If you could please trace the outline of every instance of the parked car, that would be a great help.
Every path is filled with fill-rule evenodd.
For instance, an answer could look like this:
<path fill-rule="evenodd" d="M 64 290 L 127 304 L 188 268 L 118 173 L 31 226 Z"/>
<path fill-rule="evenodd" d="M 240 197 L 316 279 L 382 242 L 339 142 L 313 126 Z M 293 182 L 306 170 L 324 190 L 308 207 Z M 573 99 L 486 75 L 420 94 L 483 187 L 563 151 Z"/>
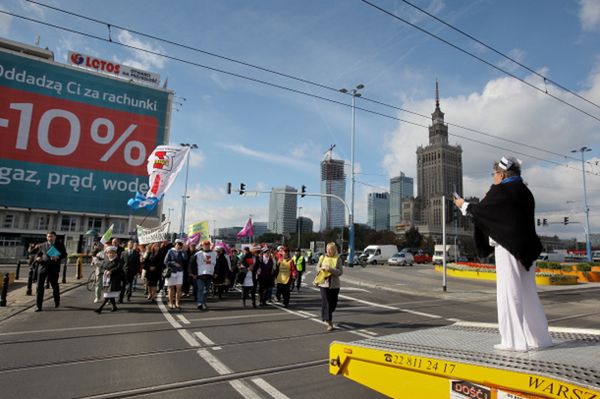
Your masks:
<path fill-rule="evenodd" d="M 374 265 L 378 263 L 384 263 L 391 257 L 398 252 L 397 246 L 393 245 L 368 245 L 361 256 L 361 260 L 370 265 L 372 264 Z"/>
<path fill-rule="evenodd" d="M 417 254 L 413 256 L 414 262 L 415 263 L 419 264 L 426 263 L 432 263 L 432 259 L 431 255 L 423 253 L 421 254 Z"/>
<path fill-rule="evenodd" d="M 399 252 L 401 253 L 397 253 L 390 258 L 388 259 L 387 264 L 391 266 L 412 266 L 414 262 L 413 255 L 408 252 Z"/>

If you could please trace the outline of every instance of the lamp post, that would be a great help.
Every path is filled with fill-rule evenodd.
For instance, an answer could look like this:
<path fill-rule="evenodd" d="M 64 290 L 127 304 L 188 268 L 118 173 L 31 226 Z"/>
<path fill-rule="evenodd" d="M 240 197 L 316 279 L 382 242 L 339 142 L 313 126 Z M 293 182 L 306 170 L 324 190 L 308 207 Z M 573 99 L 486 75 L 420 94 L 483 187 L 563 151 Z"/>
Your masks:
<path fill-rule="evenodd" d="M 581 160 L 583 179 L 584 204 L 584 208 L 586 220 L 586 250 L 588 261 L 592 262 L 591 247 L 590 237 L 589 214 L 589 209 L 587 201 L 586 179 L 585 172 L 584 152 L 590 152 L 591 148 L 584 146 L 579 149 L 573 150 L 571 151 L 572 153 L 581 152 Z"/>
<path fill-rule="evenodd" d="M 196 144 L 186 143 L 179 144 L 184 147 L 190 147 L 190 151 L 188 153 L 186 163 L 186 172 L 185 183 L 184 194 L 182 197 L 182 212 L 180 230 L 180 237 L 184 235 L 185 229 L 185 224 L 186 210 L 187 198 L 189 198 L 187 195 L 187 190 L 189 174 L 189 163 L 191 152 L 191 150 L 199 148 Z"/>
<path fill-rule="evenodd" d="M 298 233 L 298 240 L 297 238 L 298 243 L 297 248 L 300 248 L 301 235 L 302 229 L 302 219 L 301 215 L 302 207 L 298 207 L 298 221 L 297 225 Z"/>
<path fill-rule="evenodd" d="M 364 89 L 364 84 L 358 84 L 354 89 L 348 90 L 344 88 L 338 90 L 343 93 L 349 93 L 352 97 L 352 103 L 351 107 L 352 111 L 352 123 L 351 146 L 351 200 L 349 220 L 349 251 L 348 260 L 349 264 L 353 264 L 355 250 L 354 246 L 355 242 L 354 215 L 354 203 L 355 181 L 354 161 L 355 155 L 355 99 L 362 95 L 357 91 Z"/>

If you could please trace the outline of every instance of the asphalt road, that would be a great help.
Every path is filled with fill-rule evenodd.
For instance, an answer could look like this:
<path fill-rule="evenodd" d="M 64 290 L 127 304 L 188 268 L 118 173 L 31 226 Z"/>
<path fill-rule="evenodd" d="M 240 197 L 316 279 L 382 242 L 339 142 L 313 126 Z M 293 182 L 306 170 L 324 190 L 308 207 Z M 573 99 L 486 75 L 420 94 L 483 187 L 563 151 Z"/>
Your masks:
<path fill-rule="evenodd" d="M 292 296 L 290 307 L 285 309 L 276 303 L 263 308 L 243 308 L 237 291 L 228 293 L 222 300 L 209 299 L 209 311 L 199 312 L 192 301 L 185 301 L 181 311 L 167 311 L 164 304 L 148 304 L 140 291 L 136 292 L 131 303 L 122 304 L 117 312 L 93 313 L 92 294 L 82 286 L 63 295 L 61 308 L 35 313 L 30 309 L 0 323 L 0 398 L 122 398 L 126 397 L 163 398 L 326 398 L 377 398 L 383 396 L 342 377 L 328 375 L 327 367 L 328 347 L 333 340 L 348 341 L 450 324 L 457 320 L 496 323 L 494 283 L 448 278 L 446 293 L 441 288 L 441 275 L 433 271 L 431 264 L 411 267 L 392 267 L 382 266 L 346 269 L 338 310 L 333 314 L 337 329 L 328 333 L 319 318 L 320 303 L 319 292 L 308 286 Z M 600 325 L 600 284 L 573 289 L 541 288 L 540 295 L 552 326 L 596 328 Z"/>

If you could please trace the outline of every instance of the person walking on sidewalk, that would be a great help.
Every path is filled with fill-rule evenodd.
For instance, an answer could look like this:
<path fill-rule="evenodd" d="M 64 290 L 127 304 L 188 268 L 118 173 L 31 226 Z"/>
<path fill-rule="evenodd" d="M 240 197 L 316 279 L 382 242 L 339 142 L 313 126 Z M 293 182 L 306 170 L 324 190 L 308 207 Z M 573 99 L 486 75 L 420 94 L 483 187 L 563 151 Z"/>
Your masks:
<path fill-rule="evenodd" d="M 45 285 L 47 280 L 52 288 L 55 308 L 60 307 L 60 291 L 58 282 L 61 262 L 68 256 L 64 244 L 58 241 L 54 231 L 49 231 L 46 236 L 47 241 L 39 244 L 34 247 L 32 251 L 34 255 L 35 262 L 39 263 L 39 270 L 36 294 L 36 312 L 41 311 L 44 298 Z"/>
<path fill-rule="evenodd" d="M 113 246 L 108 246 L 105 251 L 105 259 L 102 264 L 102 279 L 104 291 L 104 300 L 100 307 L 94 311 L 99 314 L 100 314 L 105 305 L 110 301 L 112 307 L 111 311 L 118 311 L 115 299 L 119 297 L 124 279 L 124 272 L 122 268 L 121 261 L 117 253 L 117 247 Z"/>
<path fill-rule="evenodd" d="M 319 287 L 321 296 L 321 311 L 322 319 L 327 325 L 327 331 L 331 331 L 334 329 L 333 320 L 333 313 L 337 306 L 340 287 L 340 277 L 343 273 L 343 268 L 341 260 L 337 252 L 337 245 L 333 242 L 329 242 L 326 247 L 326 254 L 320 257 L 316 270 L 317 274 L 314 281 L 315 285 Z"/>
<path fill-rule="evenodd" d="M 480 203 L 469 203 L 456 194 L 454 202 L 464 215 L 472 216 L 474 224 L 475 243 L 479 257 L 485 257 L 494 251 L 496 263 L 498 322 L 501 342 L 493 347 L 498 350 L 515 351 L 537 350 L 553 345 L 548 330 L 548 322 L 538 295 L 535 280 L 536 269 L 534 262 L 542 251 L 542 245 L 535 229 L 535 201 L 533 195 L 521 177 L 521 162 L 513 157 L 504 157 L 493 164 L 493 184 Z"/>

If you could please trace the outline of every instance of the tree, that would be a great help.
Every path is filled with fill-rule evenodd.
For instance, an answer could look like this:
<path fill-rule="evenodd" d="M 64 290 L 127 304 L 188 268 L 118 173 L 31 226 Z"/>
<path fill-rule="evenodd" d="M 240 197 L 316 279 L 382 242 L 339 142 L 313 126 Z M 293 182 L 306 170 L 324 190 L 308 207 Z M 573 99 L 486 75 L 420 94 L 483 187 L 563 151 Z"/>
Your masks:
<path fill-rule="evenodd" d="M 423 241 L 423 237 L 418 230 L 418 229 L 413 226 L 408 230 L 405 233 L 405 245 L 410 248 L 420 248 Z"/>
<path fill-rule="evenodd" d="M 255 239 L 255 242 L 264 243 L 277 243 L 281 242 L 281 234 L 274 233 L 270 232 L 267 232 Z"/>

